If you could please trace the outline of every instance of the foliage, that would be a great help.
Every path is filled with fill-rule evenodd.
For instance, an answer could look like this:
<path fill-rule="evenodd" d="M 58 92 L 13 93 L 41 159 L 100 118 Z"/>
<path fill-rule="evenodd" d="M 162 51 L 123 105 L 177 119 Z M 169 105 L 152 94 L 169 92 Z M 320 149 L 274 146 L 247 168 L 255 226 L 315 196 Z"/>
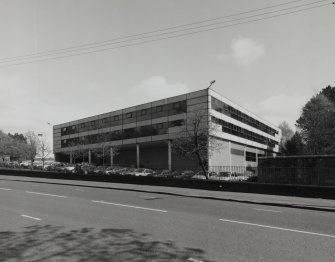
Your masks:
<path fill-rule="evenodd" d="M 306 146 L 305 148 L 307 154 L 319 155 L 322 154 L 331 154 L 335 153 L 335 104 L 333 103 L 322 92 L 314 96 L 310 99 L 302 109 L 302 113 L 300 117 L 296 122 L 298 128 L 302 137 L 302 139 Z"/>
<path fill-rule="evenodd" d="M 323 89 L 322 90 L 319 94 L 322 94 L 328 98 L 328 100 L 334 104 L 335 104 L 335 87 L 331 87 L 330 85 L 325 88 Z"/>
<path fill-rule="evenodd" d="M 283 154 L 286 155 L 303 155 L 305 151 L 304 146 L 305 148 L 301 135 L 297 132 L 295 132 L 291 139 L 287 140 L 283 148 Z"/>
<path fill-rule="evenodd" d="M 293 130 L 292 130 L 287 122 L 283 121 L 284 122 L 280 123 L 278 127 L 281 129 L 282 133 L 281 142 L 280 140 L 279 148 L 280 152 L 284 152 L 286 150 L 285 145 L 287 141 L 291 139 L 294 134 Z"/>

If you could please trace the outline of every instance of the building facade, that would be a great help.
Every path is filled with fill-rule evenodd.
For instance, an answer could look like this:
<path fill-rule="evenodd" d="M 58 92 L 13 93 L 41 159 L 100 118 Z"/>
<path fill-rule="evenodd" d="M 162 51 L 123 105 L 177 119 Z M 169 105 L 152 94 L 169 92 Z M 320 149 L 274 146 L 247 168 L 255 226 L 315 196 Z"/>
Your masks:
<path fill-rule="evenodd" d="M 53 148 L 56 161 L 75 162 L 83 161 L 88 162 L 101 163 L 101 159 L 97 157 L 102 151 L 108 156 L 105 164 L 112 165 L 172 169 L 186 169 L 198 166 L 197 161 L 174 154 L 171 145 L 174 139 L 178 138 L 182 135 L 192 116 L 198 112 L 204 112 L 205 115 L 203 125 L 216 132 L 209 131 L 211 138 L 219 145 L 219 149 L 210 153 L 208 163 L 209 167 L 226 166 L 238 166 L 242 167 L 257 166 L 257 160 L 259 156 L 275 156 L 278 152 L 281 133 L 279 129 L 263 120 L 209 88 L 194 92 L 115 111 L 65 123 L 53 126 Z M 117 147 L 118 155 L 114 154 Z M 98 155 L 94 153 L 100 151 Z"/>

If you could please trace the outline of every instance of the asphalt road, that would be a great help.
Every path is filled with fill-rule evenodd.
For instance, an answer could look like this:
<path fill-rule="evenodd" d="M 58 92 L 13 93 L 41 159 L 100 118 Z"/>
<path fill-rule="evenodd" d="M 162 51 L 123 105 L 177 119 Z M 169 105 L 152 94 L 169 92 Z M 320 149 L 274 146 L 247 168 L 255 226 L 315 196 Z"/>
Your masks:
<path fill-rule="evenodd" d="M 58 185 L 41 183 L 12 181 L 0 179 L 0 261 L 152 261 L 335 261 L 335 212 L 307 210 L 240 203 L 120 190 Z"/>

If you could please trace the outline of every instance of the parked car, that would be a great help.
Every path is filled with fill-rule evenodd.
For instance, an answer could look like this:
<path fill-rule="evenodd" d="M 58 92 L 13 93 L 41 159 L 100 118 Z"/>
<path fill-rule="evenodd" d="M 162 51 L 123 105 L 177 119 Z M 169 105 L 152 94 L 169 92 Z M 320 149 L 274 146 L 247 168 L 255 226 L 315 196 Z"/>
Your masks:
<path fill-rule="evenodd" d="M 175 178 L 186 179 L 192 178 L 195 174 L 194 171 L 190 170 L 184 170 L 180 175 Z"/>
<path fill-rule="evenodd" d="M 150 169 L 138 168 L 140 169 L 137 169 L 132 172 L 131 171 L 131 175 L 138 176 L 149 176 L 154 174 L 156 172 Z"/>

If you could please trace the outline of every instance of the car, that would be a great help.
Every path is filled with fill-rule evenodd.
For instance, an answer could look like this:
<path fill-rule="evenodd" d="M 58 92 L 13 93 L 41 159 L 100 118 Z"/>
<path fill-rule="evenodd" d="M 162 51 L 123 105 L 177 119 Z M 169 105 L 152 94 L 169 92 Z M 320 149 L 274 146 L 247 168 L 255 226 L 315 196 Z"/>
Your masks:
<path fill-rule="evenodd" d="M 150 169 L 145 169 L 139 168 L 141 169 L 138 169 L 132 172 L 132 175 L 137 176 L 149 176 L 154 174 L 156 172 Z"/>

